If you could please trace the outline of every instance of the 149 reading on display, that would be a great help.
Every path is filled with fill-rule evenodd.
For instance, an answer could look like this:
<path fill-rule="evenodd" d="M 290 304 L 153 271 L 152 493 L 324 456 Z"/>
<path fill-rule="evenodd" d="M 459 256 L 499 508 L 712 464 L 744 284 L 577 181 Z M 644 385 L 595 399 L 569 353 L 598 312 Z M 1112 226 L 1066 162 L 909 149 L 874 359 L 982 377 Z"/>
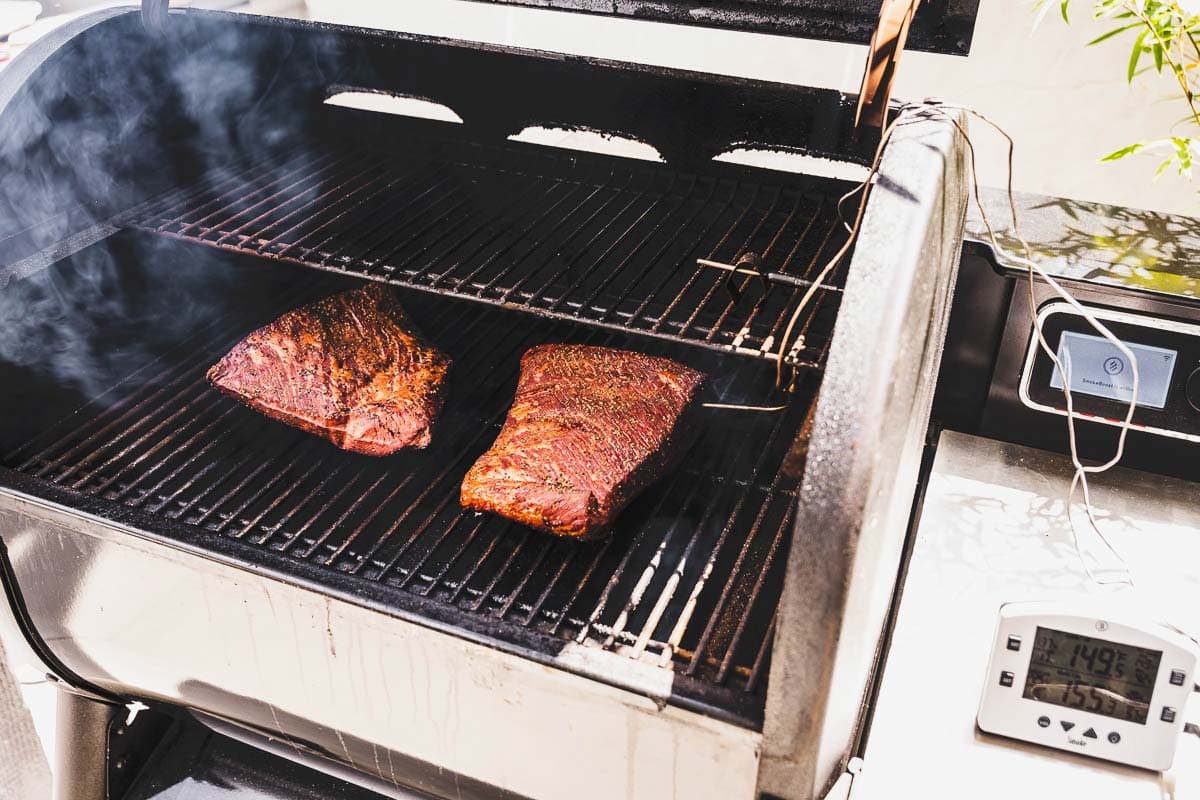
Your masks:
<path fill-rule="evenodd" d="M 1163 652 L 1050 629 L 1038 627 L 1022 697 L 1034 700 L 1095 713 L 1145 725 Z"/>

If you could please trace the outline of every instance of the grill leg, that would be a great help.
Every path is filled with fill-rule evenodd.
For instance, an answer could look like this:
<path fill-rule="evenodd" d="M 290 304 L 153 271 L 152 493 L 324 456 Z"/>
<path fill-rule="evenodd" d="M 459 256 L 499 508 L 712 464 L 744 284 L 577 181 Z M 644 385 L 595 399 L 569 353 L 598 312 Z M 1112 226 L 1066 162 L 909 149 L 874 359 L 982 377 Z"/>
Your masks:
<path fill-rule="evenodd" d="M 112 721 L 123 709 L 99 702 L 65 691 L 60 691 L 57 706 L 56 741 L 56 763 L 54 771 L 54 800 L 107 800 L 107 758 L 108 732 Z"/>

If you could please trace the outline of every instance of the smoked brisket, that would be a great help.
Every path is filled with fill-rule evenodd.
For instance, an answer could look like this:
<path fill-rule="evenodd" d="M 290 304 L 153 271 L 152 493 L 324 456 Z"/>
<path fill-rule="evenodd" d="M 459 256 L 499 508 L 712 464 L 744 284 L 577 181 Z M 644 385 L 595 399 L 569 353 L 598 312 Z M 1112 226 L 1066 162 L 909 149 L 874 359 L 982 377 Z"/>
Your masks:
<path fill-rule="evenodd" d="M 606 532 L 626 505 L 673 466 L 690 440 L 686 417 L 694 405 L 704 377 L 701 373 L 668 359 L 601 347 L 569 345 L 545 345 L 532 348 L 522 358 L 519 382 L 507 420 L 492 447 L 480 457 L 466 475 L 461 490 L 461 504 L 475 510 L 491 512 L 535 528 L 568 537 L 593 538 Z"/>
<path fill-rule="evenodd" d="M 442 407 L 444 379 L 451 360 L 421 339 L 390 288 L 373 283 L 288 312 L 275 321 L 249 334 L 208 372 L 208 379 L 216 388 L 269 417 L 322 437 L 344 450 L 382 457 L 406 447 L 423 448 L 430 443 L 432 426 Z"/>

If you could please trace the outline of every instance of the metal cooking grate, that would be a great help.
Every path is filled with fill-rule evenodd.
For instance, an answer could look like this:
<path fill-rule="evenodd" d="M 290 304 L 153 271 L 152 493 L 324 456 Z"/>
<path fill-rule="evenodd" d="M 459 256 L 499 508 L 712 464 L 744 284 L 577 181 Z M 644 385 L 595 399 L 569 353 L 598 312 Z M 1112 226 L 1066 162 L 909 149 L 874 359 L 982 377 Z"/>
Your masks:
<path fill-rule="evenodd" d="M 324 567 L 339 580 L 364 581 L 494 625 L 499 636 L 514 630 L 587 643 L 674 668 L 678 684 L 700 686 L 706 702 L 721 706 L 731 695 L 761 697 L 799 478 L 786 458 L 814 397 L 816 376 L 811 374 L 785 414 L 754 414 L 707 410 L 698 441 L 679 470 L 642 495 L 620 518 L 615 535 L 606 541 L 584 544 L 538 533 L 492 516 L 470 513 L 458 506 L 458 486 L 468 466 L 493 441 L 515 387 L 520 355 L 532 344 L 550 341 L 587 342 L 642 350 L 683 360 L 713 375 L 709 398 L 732 403 L 760 402 L 770 397 L 774 373 L 768 364 L 581 326 L 416 294 L 404 295 L 405 305 L 430 339 L 454 358 L 445 408 L 430 448 L 379 459 L 353 455 L 248 410 L 206 385 L 204 371 L 245 333 L 282 312 L 346 285 L 344 279 L 256 266 L 238 275 L 238 285 L 263 297 L 255 313 L 215 319 L 130 375 L 106 398 L 97 399 L 3 456 L 3 465 L 67 489 Z"/>
<path fill-rule="evenodd" d="M 126 222 L 132 227 L 223 248 L 533 312 L 540 315 L 766 358 L 780 347 L 779 339 L 807 286 L 845 237 L 830 202 L 796 187 L 676 172 L 660 165 L 566 154 L 414 140 L 385 153 L 364 146 L 335 151 L 310 149 L 218 174 L 197 185 L 173 191 L 136 210 Z M 808 366 L 817 363 L 841 293 L 837 275 L 800 316 L 801 345 L 787 353 L 791 362 Z M 757 257 L 761 270 L 794 278 L 785 286 L 696 266 L 697 257 L 732 263 L 749 253 Z"/>

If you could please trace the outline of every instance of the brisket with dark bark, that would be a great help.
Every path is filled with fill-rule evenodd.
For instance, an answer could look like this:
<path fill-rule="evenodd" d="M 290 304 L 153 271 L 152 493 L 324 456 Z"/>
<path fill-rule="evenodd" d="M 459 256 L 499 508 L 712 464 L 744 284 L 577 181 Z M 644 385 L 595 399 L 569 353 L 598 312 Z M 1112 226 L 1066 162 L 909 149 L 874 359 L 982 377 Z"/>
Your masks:
<path fill-rule="evenodd" d="M 431 426 L 441 410 L 444 378 L 451 363 L 448 357 L 421 340 L 390 288 L 377 284 L 332 296 L 290 312 L 248 335 L 208 372 L 208 380 L 218 389 L 271 418 L 323 437 L 344 450 L 375 456 L 387 455 L 405 447 L 425 447 L 431 442 Z"/>
<path fill-rule="evenodd" d="M 704 377 L 701 373 L 668 359 L 601 347 L 545 344 L 525 352 L 515 398 L 499 437 L 466 474 L 461 491 L 461 504 L 476 510 L 487 511 L 564 537 L 593 538 L 605 532 L 628 503 L 675 463 L 690 440 L 687 421 L 680 421 L 693 407 Z"/>

